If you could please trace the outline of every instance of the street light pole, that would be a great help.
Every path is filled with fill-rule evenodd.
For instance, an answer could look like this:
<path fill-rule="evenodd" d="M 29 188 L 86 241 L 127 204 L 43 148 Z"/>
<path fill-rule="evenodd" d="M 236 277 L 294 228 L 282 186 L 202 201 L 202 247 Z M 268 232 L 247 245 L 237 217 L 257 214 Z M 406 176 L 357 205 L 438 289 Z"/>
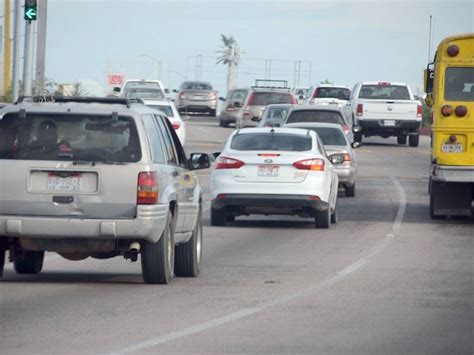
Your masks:
<path fill-rule="evenodd" d="M 25 21 L 25 36 L 24 59 L 23 77 L 24 85 L 24 96 L 32 96 L 32 83 L 33 61 L 34 39 L 34 29 L 35 21 Z"/>
<path fill-rule="evenodd" d="M 22 16 L 20 2 L 22 0 L 14 0 L 14 13 L 15 15 L 13 40 L 13 64 L 12 87 L 12 98 L 13 102 L 17 101 L 19 97 L 20 85 L 20 29 L 21 31 L 20 25 L 22 21 Z"/>
<path fill-rule="evenodd" d="M 45 72 L 45 66 L 46 44 L 47 17 L 47 0 L 43 0 L 38 2 L 38 16 L 37 41 L 36 64 L 36 95 L 40 96 L 44 96 Z"/>

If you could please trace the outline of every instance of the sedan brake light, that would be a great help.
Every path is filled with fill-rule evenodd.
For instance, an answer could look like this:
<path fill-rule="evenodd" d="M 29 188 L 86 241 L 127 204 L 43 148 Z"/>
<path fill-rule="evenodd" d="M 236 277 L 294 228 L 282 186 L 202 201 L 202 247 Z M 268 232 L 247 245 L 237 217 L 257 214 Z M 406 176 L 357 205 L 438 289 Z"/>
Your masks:
<path fill-rule="evenodd" d="M 219 157 L 216 161 L 215 169 L 238 169 L 245 165 L 245 163 L 239 160 L 231 158 L 225 157 Z"/>
<path fill-rule="evenodd" d="M 348 135 L 350 131 L 349 126 L 345 124 L 345 125 L 342 126 L 343 130 L 346 135 Z"/>
<path fill-rule="evenodd" d="M 325 161 L 322 159 L 318 158 L 314 158 L 312 159 L 307 159 L 295 162 L 293 165 L 296 168 L 300 170 L 322 171 L 326 170 L 325 169 Z"/>
<path fill-rule="evenodd" d="M 157 172 L 140 172 L 138 176 L 137 193 L 137 204 L 154 204 L 158 203 L 158 181 Z"/>
<path fill-rule="evenodd" d="M 180 122 L 173 122 L 172 125 L 175 130 L 179 129 L 181 125 Z"/>

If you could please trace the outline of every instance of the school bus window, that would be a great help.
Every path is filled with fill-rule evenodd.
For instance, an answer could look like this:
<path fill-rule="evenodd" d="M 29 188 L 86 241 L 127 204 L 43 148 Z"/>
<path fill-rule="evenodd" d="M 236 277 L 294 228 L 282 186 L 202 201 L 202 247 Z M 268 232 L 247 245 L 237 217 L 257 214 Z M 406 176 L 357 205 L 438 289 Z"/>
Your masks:
<path fill-rule="evenodd" d="M 445 100 L 450 101 L 474 101 L 474 68 L 452 67 L 446 69 L 445 82 Z"/>

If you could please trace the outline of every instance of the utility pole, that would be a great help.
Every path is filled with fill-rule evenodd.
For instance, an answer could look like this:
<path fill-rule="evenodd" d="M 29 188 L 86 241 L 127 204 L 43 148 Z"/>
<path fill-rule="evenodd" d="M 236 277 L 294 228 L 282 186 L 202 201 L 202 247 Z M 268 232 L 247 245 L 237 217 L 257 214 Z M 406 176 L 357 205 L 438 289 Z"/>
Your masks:
<path fill-rule="evenodd" d="M 429 33 L 428 50 L 428 63 L 430 63 L 431 59 L 431 51 L 432 33 L 432 15 L 430 15 L 429 20 Z"/>
<path fill-rule="evenodd" d="M 45 66 L 46 44 L 47 20 L 47 0 L 40 0 L 38 4 L 38 21 L 37 34 L 36 69 L 36 79 L 35 77 L 36 87 L 35 94 L 39 96 L 44 96 L 45 72 Z"/>
<path fill-rule="evenodd" d="M 201 55 L 197 55 L 195 58 L 195 80 L 197 81 L 201 80 L 202 76 L 203 64 L 203 56 Z"/>
<path fill-rule="evenodd" d="M 14 103 L 19 99 L 20 84 L 20 25 L 22 21 L 22 16 L 21 9 L 20 0 L 14 0 L 14 11 L 15 15 L 14 30 L 13 55 L 13 67 L 12 90 L 12 99 Z"/>
<path fill-rule="evenodd" d="M 25 21 L 25 35 L 24 58 L 23 78 L 24 88 L 24 96 L 32 96 L 32 83 L 33 61 L 34 39 L 34 22 L 30 21 Z"/>
<path fill-rule="evenodd" d="M 11 53 L 10 30 L 10 0 L 5 0 L 4 3 L 5 18 L 4 23 L 4 62 L 3 91 L 3 95 L 6 96 L 11 82 Z"/>

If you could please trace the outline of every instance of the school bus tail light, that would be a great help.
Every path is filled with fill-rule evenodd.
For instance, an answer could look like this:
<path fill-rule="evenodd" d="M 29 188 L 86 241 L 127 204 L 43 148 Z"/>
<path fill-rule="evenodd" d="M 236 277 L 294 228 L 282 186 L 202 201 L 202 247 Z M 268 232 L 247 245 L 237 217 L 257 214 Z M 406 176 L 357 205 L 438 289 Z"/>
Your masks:
<path fill-rule="evenodd" d="M 454 57 L 458 55 L 459 53 L 459 47 L 456 45 L 450 45 L 447 49 L 447 53 L 450 57 Z"/>
<path fill-rule="evenodd" d="M 453 111 L 453 107 L 449 105 L 445 105 L 441 107 L 441 112 L 444 117 L 448 117 L 452 115 L 454 110 Z"/>
<path fill-rule="evenodd" d="M 462 117 L 466 116 L 468 111 L 466 106 L 460 105 L 455 108 L 455 113 L 457 117 Z"/>

